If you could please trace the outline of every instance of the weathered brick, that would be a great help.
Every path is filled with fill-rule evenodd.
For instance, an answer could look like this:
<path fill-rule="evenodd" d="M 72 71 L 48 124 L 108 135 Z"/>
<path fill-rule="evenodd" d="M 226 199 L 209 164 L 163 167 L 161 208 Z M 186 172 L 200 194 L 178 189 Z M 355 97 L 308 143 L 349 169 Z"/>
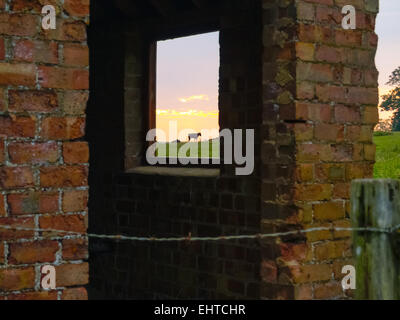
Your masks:
<path fill-rule="evenodd" d="M 68 140 L 80 138 L 84 135 L 85 123 L 85 118 L 75 117 L 49 117 L 42 120 L 42 126 L 41 137 L 45 139 L 58 140 Z"/>
<path fill-rule="evenodd" d="M 0 269 L 0 290 L 9 291 L 14 291 L 33 288 L 35 284 L 35 271 L 33 267 L 26 267 L 28 268 L 14 269 Z"/>
<path fill-rule="evenodd" d="M 41 240 L 41 241 L 18 243 L 11 243 L 9 247 L 9 253 L 10 251 L 9 259 L 9 263 L 15 265 L 22 264 L 26 264 L 40 262 L 38 263 L 47 262 L 51 262 L 55 261 L 56 257 L 56 253 L 59 249 L 58 241 Z"/>
<path fill-rule="evenodd" d="M 330 283 L 317 284 L 314 289 L 314 295 L 316 299 L 329 299 L 336 298 L 340 296 L 343 296 L 343 293 L 341 285 L 339 282 L 328 282 Z"/>
<path fill-rule="evenodd" d="M 2 242 L 0 242 L 0 264 L 4 264 L 5 260 L 5 244 Z"/>
<path fill-rule="evenodd" d="M 16 42 L 13 52 L 15 53 L 13 57 L 15 61 L 36 62 L 41 62 L 45 63 L 58 64 L 58 46 L 56 42 L 32 41 L 23 39 Z"/>
<path fill-rule="evenodd" d="M 88 283 L 88 275 L 89 267 L 87 263 L 80 264 L 64 264 L 56 267 L 56 272 L 57 276 L 56 279 L 57 286 L 62 287 L 71 286 L 84 285 Z"/>
<path fill-rule="evenodd" d="M 64 3 L 64 8 L 68 13 L 69 14 L 73 16 L 80 17 L 87 16 L 89 13 L 89 7 L 90 1 L 88 0 L 66 0 Z"/>
<path fill-rule="evenodd" d="M 296 265 L 288 266 L 282 274 L 287 275 L 296 283 L 304 283 L 318 281 L 322 281 L 331 279 L 332 273 L 332 269 L 331 265 L 327 264 L 312 264 L 308 265 Z"/>
<path fill-rule="evenodd" d="M 7 297 L 8 300 L 31 300 L 35 301 L 42 300 L 57 300 L 58 296 L 57 291 L 39 291 L 37 292 L 27 292 L 9 295 Z"/>
<path fill-rule="evenodd" d="M 298 200 L 311 201 L 326 200 L 330 198 L 331 197 L 332 189 L 331 185 L 327 184 L 301 184 L 295 186 L 295 198 Z"/>
<path fill-rule="evenodd" d="M 41 216 L 39 219 L 40 228 L 44 229 L 48 229 L 64 231 L 69 231 L 76 232 L 85 233 L 87 228 L 87 217 L 83 215 L 79 214 L 72 215 L 61 215 L 45 216 Z M 53 231 L 49 231 L 48 233 L 53 234 Z"/>
<path fill-rule="evenodd" d="M 63 145 L 63 154 L 64 162 L 69 164 L 88 163 L 89 159 L 89 148 L 87 142 L 65 142 Z"/>
<path fill-rule="evenodd" d="M 4 139 L 1 139 L 0 137 L 0 165 L 4 163 L 5 159 L 5 148 Z"/>
<path fill-rule="evenodd" d="M 34 15 L 26 14 L 16 14 L 0 13 L 0 34 L 19 36 L 33 36 L 37 33 L 39 22 L 39 17 Z"/>
<path fill-rule="evenodd" d="M 0 134 L 11 138 L 14 137 L 34 137 L 36 129 L 36 120 L 29 117 L 16 117 L 0 116 Z"/>
<path fill-rule="evenodd" d="M 41 85 L 45 88 L 73 89 L 77 90 L 89 88 L 89 74 L 88 70 L 80 69 L 70 69 L 57 67 L 43 66 L 38 66 L 38 80 Z M 1 68 L 0 71 L 1 74 Z"/>
<path fill-rule="evenodd" d="M 0 241 L 3 240 L 13 240 L 20 239 L 31 238 L 35 235 L 33 231 L 11 230 L 9 229 L 5 229 L 0 231 Z M 33 218 L 1 218 L 0 216 L 0 225 L 7 225 L 13 227 L 29 228 L 33 228 L 35 227 Z"/>
<path fill-rule="evenodd" d="M 0 85 L 16 85 L 31 86 L 31 87 L 35 85 L 36 77 L 36 69 L 34 65 L 30 64 L 18 64 L 4 63 L 0 63 Z"/>
<path fill-rule="evenodd" d="M 334 220 L 343 219 L 345 215 L 345 211 L 344 204 L 341 200 L 336 202 L 328 202 L 324 203 L 316 204 L 313 206 L 315 219 L 320 220 Z"/>
<path fill-rule="evenodd" d="M 9 144 L 8 149 L 10 159 L 12 163 L 19 164 L 34 164 L 53 163 L 57 161 L 59 157 L 58 147 L 57 143 L 53 142 L 47 142 L 43 143 L 13 143 Z"/>
<path fill-rule="evenodd" d="M 65 191 L 63 194 L 63 200 L 62 207 L 64 212 L 78 212 L 87 210 L 88 196 L 88 191 L 86 190 L 68 190 L 70 191 Z"/>
<path fill-rule="evenodd" d="M 63 102 L 63 110 L 66 114 L 75 115 L 80 115 L 84 114 L 86 107 L 87 102 L 88 100 L 88 96 L 89 96 L 87 92 L 73 91 L 69 91 L 71 90 L 65 92 Z"/>
<path fill-rule="evenodd" d="M 3 38 L 0 38 L 0 60 L 4 60 L 5 58 L 5 52 L 6 52 L 4 40 Z"/>
<path fill-rule="evenodd" d="M 0 194 L 0 217 L 1 217 L 6 215 L 5 200 L 5 196 L 2 194 Z"/>
<path fill-rule="evenodd" d="M 0 188 L 6 189 L 21 188 L 34 186 L 34 181 L 32 169 L 28 167 L 0 167 Z"/>
<path fill-rule="evenodd" d="M 59 18 L 57 21 L 56 29 L 52 30 L 51 29 L 42 31 L 46 39 L 54 40 L 69 41 L 86 41 L 86 25 L 83 21 L 68 20 L 64 20 Z"/>
<path fill-rule="evenodd" d="M 86 260 L 88 257 L 88 243 L 86 239 L 67 239 L 62 241 L 62 255 L 64 260 Z"/>
<path fill-rule="evenodd" d="M 54 112 L 58 105 L 57 94 L 50 91 L 18 90 L 9 90 L 9 111 L 22 112 L 26 111 L 39 112 Z"/>
<path fill-rule="evenodd" d="M 74 44 L 65 44 L 63 53 L 64 59 L 64 64 L 69 66 L 84 67 L 89 65 L 89 51 L 88 47 L 84 45 Z"/>
<path fill-rule="evenodd" d="M 29 193 L 24 193 L 8 194 L 7 200 L 11 215 L 20 215 L 40 213 L 54 213 L 58 211 L 58 206 L 59 194 L 56 192 L 33 192 Z"/>
<path fill-rule="evenodd" d="M 87 300 L 88 298 L 88 296 L 86 288 L 82 287 L 78 288 L 72 288 L 63 290 L 62 295 L 62 300 Z"/>
<path fill-rule="evenodd" d="M 52 166 L 48 167 L 44 167 L 40 169 L 40 181 L 42 187 L 71 187 L 86 186 L 88 181 L 87 179 L 88 175 L 88 167 L 84 166 Z"/>

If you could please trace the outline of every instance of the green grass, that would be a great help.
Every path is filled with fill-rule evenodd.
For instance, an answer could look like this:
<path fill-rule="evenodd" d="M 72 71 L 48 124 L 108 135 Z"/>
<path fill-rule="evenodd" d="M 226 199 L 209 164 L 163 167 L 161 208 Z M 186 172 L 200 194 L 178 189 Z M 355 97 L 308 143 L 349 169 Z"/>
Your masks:
<path fill-rule="evenodd" d="M 376 162 L 374 168 L 374 178 L 387 178 L 400 179 L 400 132 L 394 132 L 392 135 L 374 136 L 374 142 L 377 147 L 376 158 Z"/>
<path fill-rule="evenodd" d="M 156 157 L 177 157 L 182 147 L 186 146 L 187 150 L 185 156 L 193 158 L 219 158 L 220 156 L 219 140 L 208 140 L 210 141 L 198 142 L 181 142 L 177 143 L 177 148 L 178 152 L 174 151 L 171 147 L 171 143 L 167 143 L 159 142 L 157 144 L 158 146 L 156 150 Z M 208 156 L 207 154 L 206 149 L 208 146 Z"/>

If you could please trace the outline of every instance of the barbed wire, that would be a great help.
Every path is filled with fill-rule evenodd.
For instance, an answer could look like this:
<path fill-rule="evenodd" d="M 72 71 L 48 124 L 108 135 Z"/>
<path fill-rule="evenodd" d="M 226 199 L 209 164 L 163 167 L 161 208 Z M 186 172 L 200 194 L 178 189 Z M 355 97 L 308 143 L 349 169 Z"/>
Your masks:
<path fill-rule="evenodd" d="M 390 234 L 400 230 L 400 224 L 391 228 L 357 227 L 359 228 L 347 227 L 316 227 L 305 229 L 271 233 L 263 233 L 244 235 L 236 235 L 208 237 L 203 237 L 197 236 L 193 237 L 191 233 L 185 237 L 145 237 L 121 235 L 115 235 L 99 234 L 79 232 L 55 229 L 33 228 L 4 225 L 0 225 L 0 229 L 16 231 L 45 232 L 52 232 L 64 234 L 67 236 L 80 236 L 92 238 L 115 240 L 135 241 L 144 242 L 165 242 L 194 241 L 223 241 L 249 239 L 259 239 L 279 237 L 304 234 L 320 231 L 349 231 L 370 232 L 385 233 Z"/>

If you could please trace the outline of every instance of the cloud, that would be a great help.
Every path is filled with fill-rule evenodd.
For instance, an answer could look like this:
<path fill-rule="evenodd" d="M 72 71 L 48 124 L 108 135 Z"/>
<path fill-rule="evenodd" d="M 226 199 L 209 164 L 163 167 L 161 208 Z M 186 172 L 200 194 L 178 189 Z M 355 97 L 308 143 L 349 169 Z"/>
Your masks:
<path fill-rule="evenodd" d="M 188 97 L 183 97 L 178 99 L 180 102 L 185 103 L 195 100 L 208 101 L 209 101 L 209 96 L 207 95 L 201 94 L 203 95 L 195 95 Z"/>
<path fill-rule="evenodd" d="M 157 116 L 166 117 L 176 117 L 183 116 L 188 117 L 186 116 L 205 117 L 218 117 L 219 112 L 218 111 L 214 111 L 206 112 L 199 110 L 192 110 L 194 109 L 183 111 L 177 111 L 173 109 L 157 109 L 156 112 Z"/>

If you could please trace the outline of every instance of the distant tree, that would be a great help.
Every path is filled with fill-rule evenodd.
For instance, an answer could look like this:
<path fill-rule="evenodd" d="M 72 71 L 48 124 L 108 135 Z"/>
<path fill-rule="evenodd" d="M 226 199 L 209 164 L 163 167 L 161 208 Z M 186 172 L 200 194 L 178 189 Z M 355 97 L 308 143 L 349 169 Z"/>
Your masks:
<path fill-rule="evenodd" d="M 400 131 L 400 67 L 396 68 L 390 76 L 389 80 L 386 84 L 396 87 L 386 95 L 382 96 L 383 100 L 382 105 L 381 103 L 381 108 L 387 111 L 394 111 L 392 122 L 392 131 Z"/>

